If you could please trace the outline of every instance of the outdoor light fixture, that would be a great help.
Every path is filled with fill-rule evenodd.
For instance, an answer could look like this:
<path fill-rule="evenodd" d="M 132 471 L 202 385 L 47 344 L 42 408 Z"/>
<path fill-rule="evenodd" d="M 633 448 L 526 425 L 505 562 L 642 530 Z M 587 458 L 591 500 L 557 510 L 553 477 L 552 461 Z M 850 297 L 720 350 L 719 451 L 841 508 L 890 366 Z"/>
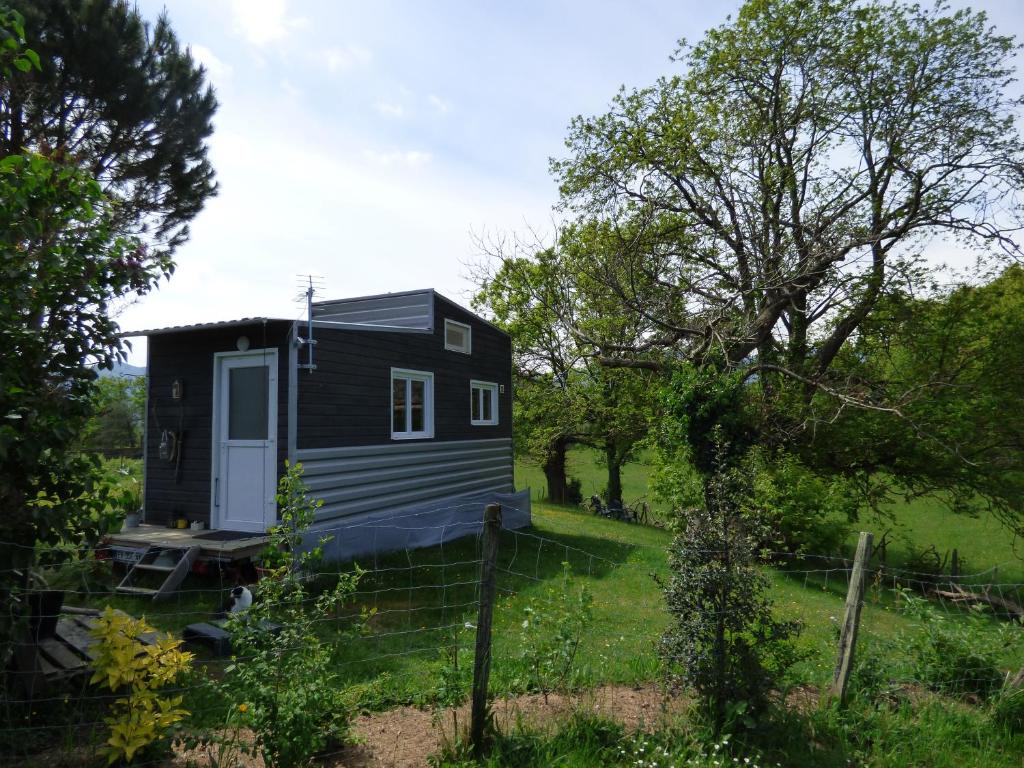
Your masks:
<path fill-rule="evenodd" d="M 248 337 L 243 335 L 238 338 L 236 344 L 237 349 L 241 352 L 244 352 L 248 350 L 250 346 L 250 341 Z"/>

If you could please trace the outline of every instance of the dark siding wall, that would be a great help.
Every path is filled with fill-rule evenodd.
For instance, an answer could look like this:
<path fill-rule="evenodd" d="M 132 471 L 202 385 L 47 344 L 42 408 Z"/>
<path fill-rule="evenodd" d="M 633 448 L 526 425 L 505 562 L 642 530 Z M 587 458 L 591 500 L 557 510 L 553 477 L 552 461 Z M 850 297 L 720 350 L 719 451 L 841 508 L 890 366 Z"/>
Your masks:
<path fill-rule="evenodd" d="M 454 304 L 436 296 L 433 333 L 402 333 L 316 329 L 316 372 L 299 371 L 297 445 L 300 450 L 391 443 L 390 416 L 390 368 L 397 367 L 434 372 L 434 440 L 439 441 L 511 437 L 511 345 L 508 337 Z M 499 424 L 495 426 L 471 426 L 470 421 L 470 383 L 472 379 L 498 383 L 506 388 L 499 396 Z M 472 326 L 472 355 L 444 350 L 443 325 L 446 317 Z M 300 349 L 300 361 L 306 352 Z"/>
<path fill-rule="evenodd" d="M 279 467 L 287 456 L 287 417 L 288 359 L 287 336 L 291 324 L 278 322 L 258 325 L 156 335 L 149 338 L 148 394 L 149 398 L 145 494 L 146 523 L 163 524 L 178 516 L 209 522 L 213 401 L 214 352 L 235 351 L 238 336 L 247 335 L 253 348 L 278 348 L 278 419 L 277 442 Z M 175 465 L 159 458 L 159 446 L 161 430 L 183 431 L 180 473 L 176 472 Z M 171 383 L 180 378 L 184 385 L 184 398 L 180 401 L 171 400 Z"/>

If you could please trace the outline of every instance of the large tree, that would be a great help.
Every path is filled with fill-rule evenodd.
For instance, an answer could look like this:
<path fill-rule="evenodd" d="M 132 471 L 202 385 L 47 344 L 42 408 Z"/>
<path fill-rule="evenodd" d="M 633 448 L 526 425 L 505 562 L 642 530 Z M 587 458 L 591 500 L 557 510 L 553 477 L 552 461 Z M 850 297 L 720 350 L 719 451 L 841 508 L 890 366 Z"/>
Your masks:
<path fill-rule="evenodd" d="M 675 401 L 699 467 L 708 470 L 709 436 L 716 425 L 730 426 L 729 444 L 739 450 L 752 442 L 781 447 L 812 439 L 817 424 L 850 407 L 866 408 L 926 439 L 906 417 L 907 398 L 927 398 L 928 391 L 881 391 L 836 363 L 883 301 L 898 291 L 925 292 L 930 281 L 924 255 L 928 242 L 946 237 L 997 259 L 1021 253 L 1014 237 L 1023 220 L 1016 193 L 1024 183 L 1024 150 L 1017 124 L 1021 99 L 1011 94 L 1013 40 L 994 33 L 981 13 L 857 0 L 750 0 L 732 20 L 677 54 L 684 73 L 618 96 L 607 114 L 574 120 L 567 141 L 569 156 L 553 163 L 569 223 L 559 237 L 555 273 L 564 282 L 550 308 L 605 365 L 677 370 Z M 575 307 L 560 300 L 579 283 L 602 286 L 607 307 L 638 326 L 629 340 L 577 315 Z"/>
<path fill-rule="evenodd" d="M 897 492 L 915 495 L 943 489 L 942 498 L 958 511 L 974 512 L 990 510 L 1013 526 L 1020 527 L 1024 504 L 1024 384 L 1019 372 L 1024 371 L 1024 269 L 1015 264 L 994 280 L 981 286 L 961 286 L 939 297 L 920 299 L 897 295 L 887 298 L 863 324 L 856 340 L 841 353 L 835 367 L 846 377 L 870 383 L 879 400 L 899 401 L 903 419 L 893 419 L 883 412 L 852 408 L 818 422 L 816 438 L 800 449 L 809 464 L 841 473 L 857 472 L 876 498 L 898 479 Z"/>
<path fill-rule="evenodd" d="M 98 493 L 95 463 L 74 448 L 89 415 L 96 367 L 109 368 L 125 358 L 125 347 L 111 307 L 118 300 L 147 293 L 172 270 L 171 250 L 186 237 L 186 226 L 214 187 L 203 144 L 215 102 L 187 54 L 181 52 L 164 20 L 150 39 L 137 13 L 122 2 L 55 1 L 25 4 L 26 16 L 0 8 L 0 272 L 5 280 L 0 296 L 0 525 L 0 601 L 11 608 L 0 615 L 0 667 L 6 666 L 10 640 L 26 616 L 20 594 L 29 584 L 29 571 L 43 553 L 53 561 L 56 544 L 88 545 L 101 531 L 102 493 Z"/>
<path fill-rule="evenodd" d="M 8 0 L 8 4 L 24 16 L 30 44 L 39 56 L 41 66 L 23 77 L 5 80 L 0 88 L 0 158 L 21 153 L 26 149 L 67 156 L 98 180 L 111 203 L 112 223 L 119 234 L 144 235 L 151 246 L 172 249 L 188 238 L 188 224 L 217 189 L 206 146 L 217 104 L 203 70 L 180 45 L 165 13 L 151 27 L 131 4 L 122 0 Z"/>
<path fill-rule="evenodd" d="M 491 270 L 485 264 L 476 275 L 482 287 L 474 298 L 474 307 L 486 312 L 512 336 L 514 371 L 516 378 L 514 412 L 517 447 L 540 465 L 545 475 L 549 500 L 563 504 L 568 498 L 567 456 L 570 445 L 590 445 L 601 452 L 607 473 L 606 493 L 608 501 L 622 502 L 621 472 L 625 463 L 631 458 L 638 443 L 647 435 L 653 402 L 650 371 L 640 375 L 603 368 L 582 348 L 561 317 L 552 311 L 553 304 L 572 304 L 578 316 L 599 317 L 599 296 L 578 284 L 571 299 L 551 294 L 562 286 L 556 272 L 559 263 L 554 252 L 547 250 L 528 258 L 510 259 Z M 609 333 L 613 325 L 623 334 L 622 323 L 599 321 Z"/>

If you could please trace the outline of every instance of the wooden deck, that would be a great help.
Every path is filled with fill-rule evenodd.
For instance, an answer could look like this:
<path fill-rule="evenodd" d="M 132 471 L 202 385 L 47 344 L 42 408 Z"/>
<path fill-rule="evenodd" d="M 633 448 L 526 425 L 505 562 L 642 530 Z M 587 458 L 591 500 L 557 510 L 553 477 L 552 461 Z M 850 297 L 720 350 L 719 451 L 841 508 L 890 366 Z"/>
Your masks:
<path fill-rule="evenodd" d="M 227 540 L 218 540 L 203 537 L 216 532 L 207 530 L 195 531 L 188 529 L 174 529 L 161 526 L 143 524 L 136 528 L 126 529 L 107 537 L 107 542 L 112 548 L 126 550 L 137 550 L 141 553 L 149 546 L 164 546 L 177 548 L 200 547 L 199 559 L 229 563 L 247 560 L 258 554 L 270 541 L 269 536 L 256 534 L 240 534 L 240 538 L 234 538 Z"/>

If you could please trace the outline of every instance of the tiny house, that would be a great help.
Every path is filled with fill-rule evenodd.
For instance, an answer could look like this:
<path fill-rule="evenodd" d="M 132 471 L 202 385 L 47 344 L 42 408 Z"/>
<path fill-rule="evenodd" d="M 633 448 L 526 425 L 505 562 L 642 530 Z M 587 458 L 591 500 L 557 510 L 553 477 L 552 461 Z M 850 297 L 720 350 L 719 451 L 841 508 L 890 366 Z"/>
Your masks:
<path fill-rule="evenodd" d="M 321 501 L 312 535 L 332 535 L 327 554 L 336 558 L 436 543 L 477 529 L 485 503 L 500 501 L 507 528 L 529 524 L 529 493 L 513 493 L 511 343 L 508 334 L 431 289 L 312 303 L 307 320 L 265 317 L 152 329 L 129 334 L 148 337 L 146 433 L 144 451 L 144 523 L 157 526 L 179 525 L 259 536 L 277 521 L 276 487 L 286 462 L 302 462 L 306 487 Z"/>

